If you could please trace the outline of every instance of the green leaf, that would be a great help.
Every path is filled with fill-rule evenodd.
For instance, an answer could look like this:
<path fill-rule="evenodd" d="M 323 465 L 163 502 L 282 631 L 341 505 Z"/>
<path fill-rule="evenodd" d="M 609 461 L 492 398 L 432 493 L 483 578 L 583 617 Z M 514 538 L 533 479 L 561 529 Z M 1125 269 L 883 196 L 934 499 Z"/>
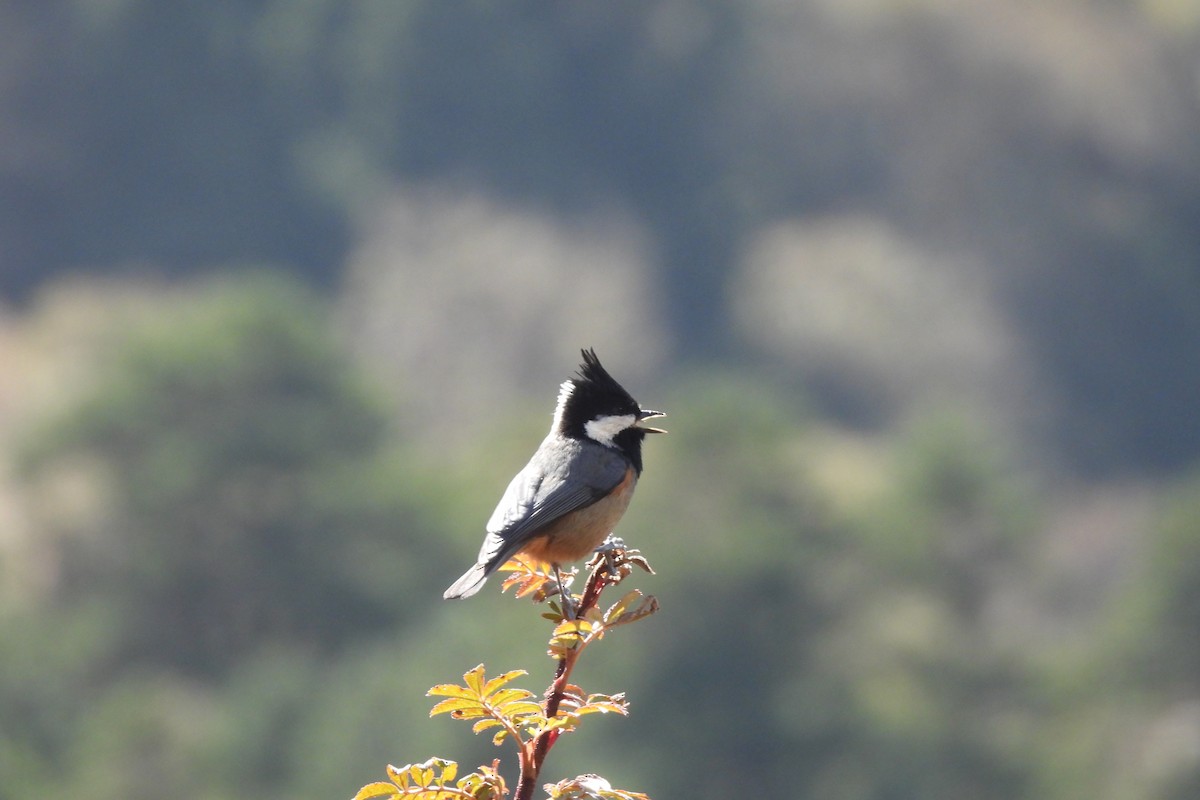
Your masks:
<path fill-rule="evenodd" d="M 572 636 L 581 637 L 592 631 L 595 626 L 591 621 L 585 619 L 581 620 L 567 620 L 558 625 L 552 634 L 557 637 L 570 635 Z"/>
<path fill-rule="evenodd" d="M 626 610 L 612 619 L 608 621 L 609 627 L 631 623 L 656 613 L 659 609 L 658 601 L 654 596 L 648 595 L 642 597 L 639 603 L 630 610 Z"/>
<path fill-rule="evenodd" d="M 642 597 L 642 593 L 639 590 L 635 589 L 627 593 L 607 609 L 603 616 L 603 622 L 608 623 L 622 616 L 627 610 L 638 598 Z"/>

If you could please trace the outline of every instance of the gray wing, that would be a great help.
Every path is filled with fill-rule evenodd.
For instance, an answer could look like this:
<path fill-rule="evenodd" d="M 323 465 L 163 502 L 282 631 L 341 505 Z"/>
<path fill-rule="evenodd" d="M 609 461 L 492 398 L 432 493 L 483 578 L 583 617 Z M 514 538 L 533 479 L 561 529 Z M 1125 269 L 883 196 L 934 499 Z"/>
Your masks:
<path fill-rule="evenodd" d="M 512 480 L 486 526 L 487 534 L 477 560 L 489 573 L 513 556 L 537 530 L 564 515 L 592 504 L 607 495 L 625 476 L 629 463 L 618 451 L 594 443 L 551 436 L 544 441 L 525 468 Z"/>

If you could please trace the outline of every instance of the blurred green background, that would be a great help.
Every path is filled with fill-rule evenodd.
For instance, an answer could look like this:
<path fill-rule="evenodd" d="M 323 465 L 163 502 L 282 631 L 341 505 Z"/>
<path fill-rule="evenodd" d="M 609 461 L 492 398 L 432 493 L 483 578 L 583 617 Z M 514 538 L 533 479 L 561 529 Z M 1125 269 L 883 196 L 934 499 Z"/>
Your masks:
<path fill-rule="evenodd" d="M 638 584 L 659 597 L 664 611 L 589 654 L 576 678 L 589 691 L 628 691 L 632 717 L 594 720 L 554 751 L 545 779 L 599 771 L 615 784 L 665 798 L 1192 800 L 1200 795 L 1200 11 L 1196 0 L 615 0 L 227 0 L 0 0 L 0 799 L 343 798 L 400 764 L 436 755 L 476 764 L 501 754 L 454 722 L 427 719 L 425 690 L 485 660 L 490 671 L 529 667 L 536 692 L 552 670 L 534 609 L 488 591 L 467 603 L 443 603 L 439 594 L 472 560 L 492 505 L 545 431 L 557 388 L 589 345 L 646 406 L 668 410 L 671 436 L 648 442 L 643 486 L 620 531 L 660 572 Z"/>

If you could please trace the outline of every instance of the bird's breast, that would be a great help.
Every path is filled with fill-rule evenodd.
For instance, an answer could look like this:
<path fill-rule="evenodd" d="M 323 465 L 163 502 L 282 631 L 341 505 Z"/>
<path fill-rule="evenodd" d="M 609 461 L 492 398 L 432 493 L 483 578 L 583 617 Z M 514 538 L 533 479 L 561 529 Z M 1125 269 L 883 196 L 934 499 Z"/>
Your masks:
<path fill-rule="evenodd" d="M 549 563 L 561 563 L 580 560 L 596 549 L 614 529 L 628 507 L 636 485 L 636 473 L 630 466 L 622 480 L 609 494 L 592 504 L 563 516 L 539 530 L 521 551 L 528 556 Z"/>

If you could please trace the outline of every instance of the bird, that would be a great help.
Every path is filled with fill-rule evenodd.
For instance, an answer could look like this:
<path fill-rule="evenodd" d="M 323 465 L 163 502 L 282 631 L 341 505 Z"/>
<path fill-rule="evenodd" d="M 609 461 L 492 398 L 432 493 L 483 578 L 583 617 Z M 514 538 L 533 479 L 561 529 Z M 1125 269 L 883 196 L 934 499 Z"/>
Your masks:
<path fill-rule="evenodd" d="M 550 430 L 525 467 L 514 476 L 486 525 L 486 534 L 475 564 L 444 592 L 444 599 L 467 598 L 477 593 L 491 574 L 518 553 L 552 565 L 557 573 L 560 565 L 581 559 L 603 544 L 625 512 L 643 469 L 642 446 L 645 435 L 667 431 L 643 424 L 648 420 L 665 416 L 663 412 L 645 409 L 604 369 L 593 348 L 581 350 L 582 362 L 575 375 L 561 383 Z"/>

